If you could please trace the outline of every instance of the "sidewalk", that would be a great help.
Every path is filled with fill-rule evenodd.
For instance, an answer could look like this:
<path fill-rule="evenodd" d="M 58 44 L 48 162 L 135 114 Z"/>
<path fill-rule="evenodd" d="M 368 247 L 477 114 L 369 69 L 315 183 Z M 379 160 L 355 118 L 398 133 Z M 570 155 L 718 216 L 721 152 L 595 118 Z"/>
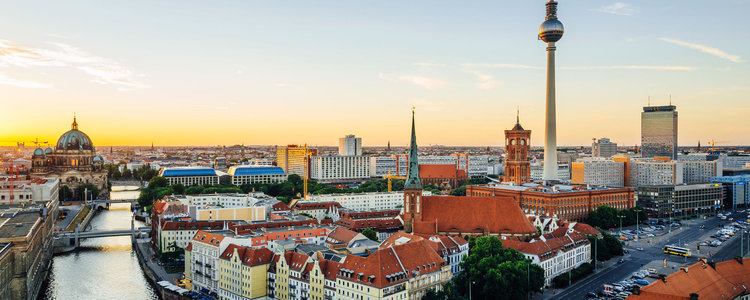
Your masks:
<path fill-rule="evenodd" d="M 145 259 L 145 264 L 155 276 L 155 282 L 163 281 L 165 280 L 171 283 L 175 284 L 180 277 L 181 273 L 175 273 L 171 274 L 167 273 L 163 267 L 158 265 L 158 261 L 155 257 L 155 255 L 150 245 L 150 239 L 147 238 L 143 239 L 136 239 L 136 246 L 143 255 Z"/>

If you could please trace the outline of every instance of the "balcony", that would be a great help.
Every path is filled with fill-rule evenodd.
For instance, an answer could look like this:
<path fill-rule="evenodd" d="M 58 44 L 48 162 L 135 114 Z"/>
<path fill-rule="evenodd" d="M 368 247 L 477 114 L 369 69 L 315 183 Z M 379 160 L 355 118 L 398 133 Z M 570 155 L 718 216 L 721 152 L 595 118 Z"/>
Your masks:
<path fill-rule="evenodd" d="M 199 265 L 203 265 L 203 262 L 198 260 L 197 261 L 196 259 L 195 264 Z"/>
<path fill-rule="evenodd" d="M 290 289 L 296 289 L 296 285 L 292 284 L 289 285 Z"/>
<path fill-rule="evenodd" d="M 275 282 L 275 279 L 273 278 L 268 278 L 268 282 Z"/>
<path fill-rule="evenodd" d="M 200 270 L 195 270 L 195 273 L 200 275 L 204 275 L 203 274 Z"/>
<path fill-rule="evenodd" d="M 401 285 L 397 286 L 385 291 L 384 292 L 383 297 L 388 296 L 402 291 L 405 290 L 405 286 L 404 285 Z"/>
<path fill-rule="evenodd" d="M 205 264 L 205 267 L 208 268 L 212 268 L 212 265 L 208 264 Z"/>

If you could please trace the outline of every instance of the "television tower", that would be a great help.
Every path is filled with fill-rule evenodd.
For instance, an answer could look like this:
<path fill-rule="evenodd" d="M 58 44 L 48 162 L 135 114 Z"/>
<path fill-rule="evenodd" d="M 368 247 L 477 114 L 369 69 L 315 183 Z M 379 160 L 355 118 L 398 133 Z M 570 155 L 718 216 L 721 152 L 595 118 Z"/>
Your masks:
<path fill-rule="evenodd" d="M 547 43 L 547 81 L 546 102 L 545 125 L 545 137 L 543 181 L 553 180 L 557 180 L 557 173 L 558 169 L 557 160 L 556 131 L 556 115 L 555 92 L 555 42 L 559 41 L 563 35 L 564 29 L 562 24 L 557 18 L 557 1 L 551 0 L 546 5 L 546 16 L 545 21 L 541 24 L 538 35 L 541 40 Z"/>

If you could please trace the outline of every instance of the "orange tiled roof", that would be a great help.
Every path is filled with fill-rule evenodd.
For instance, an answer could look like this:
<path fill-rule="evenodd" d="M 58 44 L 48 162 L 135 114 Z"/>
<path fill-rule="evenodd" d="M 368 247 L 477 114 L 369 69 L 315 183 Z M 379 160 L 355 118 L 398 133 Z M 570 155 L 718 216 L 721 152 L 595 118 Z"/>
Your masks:
<path fill-rule="evenodd" d="M 437 222 L 437 228 L 439 232 L 463 232 L 480 233 L 486 230 L 494 234 L 536 234 L 537 230 L 526 217 L 512 197 L 494 197 L 448 196 L 424 196 L 422 205 L 424 222 L 414 222 L 414 233 L 435 234 L 435 222 Z"/>
<path fill-rule="evenodd" d="M 581 233 L 588 235 L 600 235 L 602 234 L 598 230 L 591 226 L 587 224 L 578 222 L 573 227 L 574 230 Z"/>
<path fill-rule="evenodd" d="M 697 294 L 700 299 L 733 299 L 738 296 L 750 294 L 750 257 L 740 260 L 734 259 L 714 264 L 714 268 L 709 263 L 699 262 L 690 266 L 686 270 L 680 270 L 667 276 L 664 281 L 658 280 L 640 289 L 639 295 L 632 295 L 626 299 L 633 300 L 670 299 L 689 299 L 691 293 Z"/>
<path fill-rule="evenodd" d="M 224 238 L 224 236 L 200 230 L 193 237 L 193 241 L 196 241 L 208 244 L 215 246 L 218 246 Z"/>

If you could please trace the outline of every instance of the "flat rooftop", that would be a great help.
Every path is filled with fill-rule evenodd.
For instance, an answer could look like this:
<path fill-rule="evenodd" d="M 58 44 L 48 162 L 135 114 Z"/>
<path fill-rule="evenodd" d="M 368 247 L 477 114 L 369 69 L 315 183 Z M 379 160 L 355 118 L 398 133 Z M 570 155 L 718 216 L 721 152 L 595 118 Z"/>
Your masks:
<path fill-rule="evenodd" d="M 21 238 L 27 236 L 32 230 L 34 225 L 40 218 L 38 212 L 19 212 L 14 216 L 7 220 L 0 228 L 0 242 L 4 239 L 12 239 Z"/>

